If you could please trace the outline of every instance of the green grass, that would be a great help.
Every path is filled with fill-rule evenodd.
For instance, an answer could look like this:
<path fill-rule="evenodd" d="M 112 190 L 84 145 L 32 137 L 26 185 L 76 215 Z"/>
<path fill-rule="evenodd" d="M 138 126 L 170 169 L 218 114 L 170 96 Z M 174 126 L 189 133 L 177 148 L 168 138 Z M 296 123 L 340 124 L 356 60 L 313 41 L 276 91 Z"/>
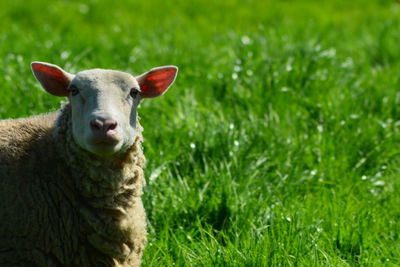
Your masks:
<path fill-rule="evenodd" d="M 0 85 L 0 118 L 26 116 L 57 109 L 61 99 L 45 94 L 31 74 L 29 62 L 37 60 L 55 63 L 72 72 L 95 67 L 120 69 L 138 74 L 156 66 L 167 64 L 179 65 L 180 69 L 175 85 L 162 98 L 143 101 L 139 111 L 145 131 L 144 149 L 148 162 L 145 172 L 148 183 L 144 198 L 149 224 L 149 241 L 144 254 L 144 266 L 400 266 L 400 4 L 394 0 L 346 1 L 263 1 L 259 0 L 175 1 L 148 0 L 144 1 L 110 1 L 92 0 L 85 4 L 75 1 L 27 1 L 17 0 L 0 2 Z"/>

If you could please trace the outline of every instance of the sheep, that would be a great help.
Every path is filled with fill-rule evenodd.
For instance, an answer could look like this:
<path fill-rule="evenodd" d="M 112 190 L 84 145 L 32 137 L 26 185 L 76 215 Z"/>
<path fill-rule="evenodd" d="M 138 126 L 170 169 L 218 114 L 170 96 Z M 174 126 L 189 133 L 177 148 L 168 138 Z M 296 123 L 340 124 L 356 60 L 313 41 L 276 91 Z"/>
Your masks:
<path fill-rule="evenodd" d="M 54 96 L 67 97 L 68 101 L 56 112 L 25 118 L 0 120 L 0 266 L 139 266 L 146 241 L 146 224 L 145 211 L 141 200 L 142 188 L 145 184 L 143 169 L 145 161 L 141 146 L 142 140 L 142 130 L 137 113 L 137 108 L 142 98 L 152 98 L 163 94 L 175 80 L 178 68 L 174 66 L 166 66 L 152 69 L 148 72 L 136 77 L 124 72 L 101 69 L 84 70 L 74 75 L 53 64 L 34 61 L 31 65 L 34 75 L 46 91 Z"/>

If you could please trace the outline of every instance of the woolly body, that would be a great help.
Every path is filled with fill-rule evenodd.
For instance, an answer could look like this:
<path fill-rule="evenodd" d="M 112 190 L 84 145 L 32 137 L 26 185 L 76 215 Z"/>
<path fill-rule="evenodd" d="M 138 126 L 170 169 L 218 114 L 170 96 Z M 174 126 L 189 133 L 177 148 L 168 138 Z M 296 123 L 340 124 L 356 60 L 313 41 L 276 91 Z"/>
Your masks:
<path fill-rule="evenodd" d="M 59 112 L 58 119 L 54 122 L 56 117 L 55 113 L 24 119 L 0 121 L 0 217 L 1 222 L 0 233 L 0 266 L 108 266 L 121 265 L 132 266 L 139 265 L 141 254 L 146 240 L 145 215 L 141 200 L 142 188 L 145 182 L 142 169 L 145 161 L 141 148 L 141 128 L 137 122 L 138 133 L 134 145 L 125 153 L 117 158 L 103 162 L 75 144 L 71 131 L 71 110 L 68 104 Z M 116 249 L 111 251 L 103 244 L 107 242 Z"/>

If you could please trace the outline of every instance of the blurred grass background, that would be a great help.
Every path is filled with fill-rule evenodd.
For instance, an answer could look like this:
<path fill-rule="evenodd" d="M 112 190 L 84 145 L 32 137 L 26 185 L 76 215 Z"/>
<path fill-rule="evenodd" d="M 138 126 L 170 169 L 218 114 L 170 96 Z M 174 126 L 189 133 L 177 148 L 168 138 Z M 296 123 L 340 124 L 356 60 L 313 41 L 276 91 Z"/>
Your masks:
<path fill-rule="evenodd" d="M 149 242 L 144 254 L 143 266 L 313 266 L 400 265 L 400 194 L 399 167 L 400 137 L 400 4 L 395 0 L 345 1 L 324 0 L 278 1 L 267 0 L 167 1 L 156 0 L 140 1 L 27 1 L 18 0 L 0 2 L 0 118 L 27 116 L 58 109 L 61 99 L 45 94 L 31 73 L 29 63 L 34 60 L 52 62 L 72 72 L 95 67 L 118 69 L 138 74 L 156 66 L 171 64 L 179 66 L 180 70 L 176 82 L 166 95 L 158 99 L 143 101 L 139 110 L 145 138 L 144 148 L 148 163 L 145 172 L 148 183 L 144 198 L 149 224 Z"/>

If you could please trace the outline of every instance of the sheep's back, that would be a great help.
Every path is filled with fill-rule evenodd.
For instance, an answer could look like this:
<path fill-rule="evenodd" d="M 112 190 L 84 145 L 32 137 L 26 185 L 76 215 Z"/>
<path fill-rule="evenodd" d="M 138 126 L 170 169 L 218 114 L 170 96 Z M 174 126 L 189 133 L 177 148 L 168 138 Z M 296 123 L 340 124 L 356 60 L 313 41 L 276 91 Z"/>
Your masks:
<path fill-rule="evenodd" d="M 56 266 L 62 263 L 64 251 L 62 251 L 62 242 L 68 243 L 71 231 L 68 235 L 68 225 L 59 225 L 60 217 L 74 219 L 70 214 L 71 210 L 65 204 L 65 192 L 60 188 L 57 176 L 58 170 L 57 158 L 52 136 L 53 124 L 57 114 L 52 113 L 33 117 L 14 120 L 0 120 L 0 220 L 1 224 L 0 231 L 0 265 L 24 264 L 28 266 Z M 65 233 L 58 239 L 49 238 L 56 233 Z M 54 250 L 54 246 L 59 246 L 60 250 Z"/>
<path fill-rule="evenodd" d="M 37 143 L 49 138 L 49 134 L 53 127 L 54 122 L 56 118 L 56 113 L 51 113 L 47 114 L 26 118 L 0 120 L 0 157 L 1 161 L 0 164 L 5 160 L 15 160 L 22 157 L 27 154 L 31 147 Z"/>

